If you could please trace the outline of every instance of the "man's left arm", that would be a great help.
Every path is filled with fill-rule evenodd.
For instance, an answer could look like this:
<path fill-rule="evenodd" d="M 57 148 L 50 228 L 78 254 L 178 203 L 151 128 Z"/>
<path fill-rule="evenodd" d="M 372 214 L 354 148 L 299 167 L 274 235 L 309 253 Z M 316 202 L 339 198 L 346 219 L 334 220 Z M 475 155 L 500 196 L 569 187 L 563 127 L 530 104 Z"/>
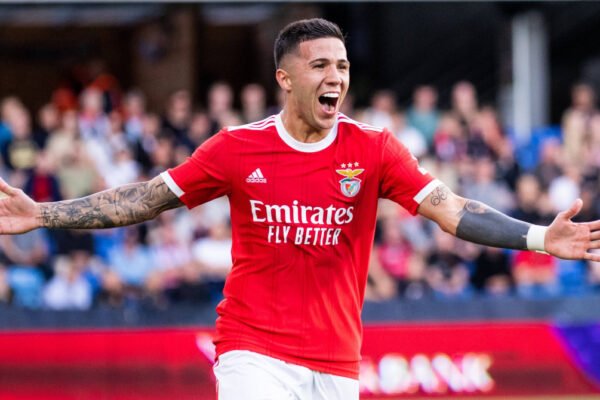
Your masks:
<path fill-rule="evenodd" d="M 565 259 L 582 259 L 600 261 L 600 254 L 590 252 L 590 250 L 600 248 L 600 221 L 595 221 L 583 223 L 575 223 L 570 220 L 580 211 L 583 202 L 579 199 L 567 210 L 559 213 L 550 226 L 546 227 L 530 224 L 510 217 L 480 202 L 463 198 L 455 194 L 444 185 L 440 184 L 419 204 L 418 213 L 434 221 L 445 231 L 465 240 L 488 246 L 512 249 L 544 251 L 554 256 Z"/>

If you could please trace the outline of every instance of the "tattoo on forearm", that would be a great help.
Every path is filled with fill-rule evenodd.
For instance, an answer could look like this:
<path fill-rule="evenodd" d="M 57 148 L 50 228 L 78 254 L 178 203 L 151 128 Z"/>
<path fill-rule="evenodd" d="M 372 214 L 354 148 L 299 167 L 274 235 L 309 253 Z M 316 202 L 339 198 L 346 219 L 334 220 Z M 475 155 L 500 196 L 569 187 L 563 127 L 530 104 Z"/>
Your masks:
<path fill-rule="evenodd" d="M 162 212 L 183 205 L 179 199 L 159 177 L 150 181 L 126 185 L 111 189 L 78 199 L 41 204 L 41 212 L 42 226 L 50 228 L 66 228 L 77 229 L 108 228 L 129 225 L 152 219 Z"/>
<path fill-rule="evenodd" d="M 459 214 L 459 221 L 457 229 L 456 236 L 465 240 L 489 246 L 516 249 L 527 249 L 526 237 L 530 226 L 529 224 L 512 218 L 477 201 L 468 200 L 464 207 Z"/>
<path fill-rule="evenodd" d="M 449 189 L 444 185 L 439 185 L 434 191 L 431 195 L 430 200 L 432 205 L 437 207 L 440 203 L 448 198 L 448 193 Z"/>

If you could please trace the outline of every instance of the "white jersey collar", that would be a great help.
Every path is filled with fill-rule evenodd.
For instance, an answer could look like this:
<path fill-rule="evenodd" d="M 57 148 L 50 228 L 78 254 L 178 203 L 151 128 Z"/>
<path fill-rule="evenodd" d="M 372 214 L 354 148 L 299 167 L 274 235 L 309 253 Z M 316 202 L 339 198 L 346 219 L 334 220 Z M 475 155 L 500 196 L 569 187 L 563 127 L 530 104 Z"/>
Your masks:
<path fill-rule="evenodd" d="M 317 142 L 313 142 L 309 143 L 301 142 L 293 138 L 285 128 L 281 117 L 282 113 L 279 113 L 275 119 L 277 132 L 281 139 L 290 147 L 297 151 L 309 153 L 317 152 L 325 149 L 334 142 L 337 136 L 338 126 L 338 118 L 336 115 L 336 120 L 334 125 L 330 132 L 321 140 Z"/>

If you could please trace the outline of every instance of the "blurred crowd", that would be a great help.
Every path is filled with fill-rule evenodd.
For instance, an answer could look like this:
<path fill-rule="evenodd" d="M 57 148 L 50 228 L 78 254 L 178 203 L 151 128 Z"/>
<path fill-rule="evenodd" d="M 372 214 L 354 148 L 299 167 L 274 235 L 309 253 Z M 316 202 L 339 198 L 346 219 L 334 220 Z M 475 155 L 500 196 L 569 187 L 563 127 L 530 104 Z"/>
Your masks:
<path fill-rule="evenodd" d="M 227 82 L 214 82 L 200 107 L 186 90 L 175 91 L 166 101 L 163 110 L 148 110 L 144 93 L 138 90 L 121 91 L 115 78 L 104 73 L 77 90 L 60 86 L 35 114 L 18 97 L 6 96 L 0 103 L 0 176 L 13 185 L 21 188 L 36 201 L 45 202 L 80 197 L 115 186 L 148 179 L 181 162 L 221 127 L 259 120 L 278 111 L 280 106 L 268 104 L 267 90 L 255 82 L 245 86 L 237 94 Z M 572 105 L 565 113 L 561 127 L 535 131 L 528 143 L 516 143 L 500 121 L 495 107 L 479 105 L 476 88 L 464 80 L 453 85 L 450 109 L 440 109 L 436 88 L 426 85 L 415 88 L 410 105 L 401 109 L 392 90 L 375 91 L 367 108 L 355 108 L 350 95 L 342 112 L 365 123 L 387 127 L 409 148 L 425 168 L 460 195 L 481 201 L 514 217 L 536 224 L 549 224 L 556 213 L 568 207 L 577 196 L 585 201 L 579 220 L 599 219 L 600 117 L 593 88 L 583 83 L 573 86 Z M 101 305 L 118 306 L 147 303 L 160 308 L 179 303 L 216 303 L 221 299 L 224 280 L 231 267 L 231 232 L 227 199 L 221 198 L 192 210 L 174 209 L 147 223 L 119 229 L 91 231 L 65 230 L 39 230 L 16 236 L 0 236 L 0 302 L 28 308 L 85 309 Z M 519 296 L 537 298 L 590 293 L 600 287 L 600 265 L 578 261 L 563 261 L 541 253 L 493 249 L 466 243 L 445 233 L 424 218 L 410 216 L 393 202 L 381 200 L 366 297 L 370 300 L 437 298 L 447 299 L 480 296 Z"/>

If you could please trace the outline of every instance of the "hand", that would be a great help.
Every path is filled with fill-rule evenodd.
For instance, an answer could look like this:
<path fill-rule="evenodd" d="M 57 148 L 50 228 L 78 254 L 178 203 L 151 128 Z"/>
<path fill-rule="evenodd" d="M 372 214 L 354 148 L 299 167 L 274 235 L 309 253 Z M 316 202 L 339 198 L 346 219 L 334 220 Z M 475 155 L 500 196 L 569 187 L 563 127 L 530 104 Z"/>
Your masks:
<path fill-rule="evenodd" d="M 582 207 L 583 203 L 581 199 L 577 199 L 569 209 L 558 214 L 546 232 L 544 244 L 545 250 L 552 255 L 564 259 L 584 259 L 600 262 L 600 253 L 590 253 L 589 250 L 600 248 L 600 220 L 583 223 L 575 223 L 570 220 L 578 214 Z"/>
<path fill-rule="evenodd" d="M 0 234 L 15 234 L 24 233 L 34 229 L 40 227 L 39 218 L 39 204 L 35 202 L 20 189 L 12 187 L 5 182 L 1 177 L 0 179 L 0 192 L 4 193 L 5 197 L 0 198 Z"/>

